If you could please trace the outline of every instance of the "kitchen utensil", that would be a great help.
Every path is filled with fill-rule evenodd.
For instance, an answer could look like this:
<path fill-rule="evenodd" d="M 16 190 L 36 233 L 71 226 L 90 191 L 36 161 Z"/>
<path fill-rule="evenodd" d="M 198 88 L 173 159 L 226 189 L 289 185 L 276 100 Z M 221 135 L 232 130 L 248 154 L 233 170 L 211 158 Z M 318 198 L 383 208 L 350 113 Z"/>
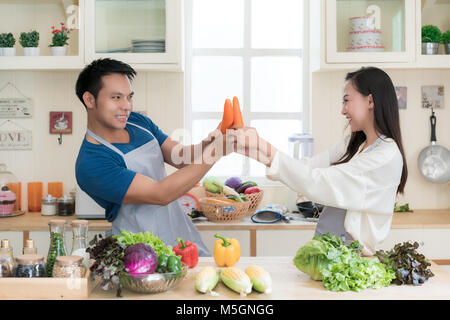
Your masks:
<path fill-rule="evenodd" d="M 134 292 L 143 293 L 158 293 L 166 291 L 176 286 L 186 277 L 188 269 L 188 265 L 186 263 L 182 262 L 181 272 L 158 273 L 146 274 L 137 274 L 123 273 L 119 276 L 120 282 L 124 288 Z"/>
<path fill-rule="evenodd" d="M 323 205 L 317 204 L 313 202 L 309 201 L 303 201 L 305 202 L 301 202 L 297 203 L 297 207 L 300 213 L 302 213 L 305 218 L 317 218 L 320 214 L 323 208 Z"/>
<path fill-rule="evenodd" d="M 442 146 L 436 144 L 436 119 L 435 114 L 433 109 L 430 117 L 431 129 L 431 145 L 423 149 L 420 153 L 418 159 L 418 166 L 419 170 L 424 177 L 428 180 L 435 183 L 446 183 L 450 181 L 450 154 L 449 150 Z"/>
<path fill-rule="evenodd" d="M 189 214 L 193 211 L 199 211 L 200 209 L 200 204 L 198 198 L 194 195 L 190 193 L 186 193 L 178 199 L 185 214 Z"/>

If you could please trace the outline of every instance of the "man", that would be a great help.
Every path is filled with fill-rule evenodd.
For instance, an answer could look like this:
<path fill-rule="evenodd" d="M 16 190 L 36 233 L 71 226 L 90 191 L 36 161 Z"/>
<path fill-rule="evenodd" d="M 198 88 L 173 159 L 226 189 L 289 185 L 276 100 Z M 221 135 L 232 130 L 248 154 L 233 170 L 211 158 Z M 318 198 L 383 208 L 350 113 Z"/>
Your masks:
<path fill-rule="evenodd" d="M 183 146 L 168 137 L 147 117 L 133 112 L 133 93 L 131 83 L 136 74 L 135 70 L 125 63 L 111 59 L 98 59 L 89 65 L 80 73 L 76 85 L 76 94 L 87 110 L 87 131 L 79 152 L 76 163 L 76 177 L 79 187 L 105 209 L 105 214 L 108 221 L 112 222 L 112 234 L 120 234 L 122 230 L 134 232 L 152 232 L 160 238 L 168 245 L 174 246 L 178 237 L 197 244 L 200 256 L 210 255 L 199 233 L 176 200 L 188 191 L 209 171 L 215 161 L 204 162 L 204 155 L 193 153 L 200 147 L 206 152 L 211 152 L 211 143 L 220 132 L 217 128 L 198 146 Z M 167 177 L 163 162 L 170 164 L 179 169 Z M 188 160 L 180 161 L 189 153 L 193 155 Z"/>

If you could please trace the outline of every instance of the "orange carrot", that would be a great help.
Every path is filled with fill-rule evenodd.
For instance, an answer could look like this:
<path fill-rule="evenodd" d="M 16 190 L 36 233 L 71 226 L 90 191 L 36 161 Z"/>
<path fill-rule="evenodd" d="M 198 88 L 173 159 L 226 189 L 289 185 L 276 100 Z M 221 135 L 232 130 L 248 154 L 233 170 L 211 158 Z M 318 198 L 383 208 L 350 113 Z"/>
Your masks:
<path fill-rule="evenodd" d="M 225 101 L 224 107 L 224 111 L 221 126 L 221 130 L 222 134 L 225 134 L 227 129 L 229 129 L 233 124 L 233 109 L 232 105 L 231 100 L 227 98 Z"/>
<path fill-rule="evenodd" d="M 236 96 L 234 97 L 233 98 L 233 126 L 238 127 L 244 127 L 244 124 L 242 115 L 239 104 L 238 98 Z"/>

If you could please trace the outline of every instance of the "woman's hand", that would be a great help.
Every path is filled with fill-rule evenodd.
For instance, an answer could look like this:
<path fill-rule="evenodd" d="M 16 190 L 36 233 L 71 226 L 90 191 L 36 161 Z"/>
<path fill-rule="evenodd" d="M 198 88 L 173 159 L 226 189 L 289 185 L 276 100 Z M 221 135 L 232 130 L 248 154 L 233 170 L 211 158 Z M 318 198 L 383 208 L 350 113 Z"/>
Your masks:
<path fill-rule="evenodd" d="M 235 130 L 228 132 L 227 130 L 227 140 L 232 140 L 235 146 L 234 151 L 241 154 L 258 161 L 258 162 L 262 163 L 269 168 L 275 155 L 277 150 L 273 145 L 261 138 L 258 134 L 256 129 L 251 127 L 245 127 L 243 128 L 232 128 Z"/>

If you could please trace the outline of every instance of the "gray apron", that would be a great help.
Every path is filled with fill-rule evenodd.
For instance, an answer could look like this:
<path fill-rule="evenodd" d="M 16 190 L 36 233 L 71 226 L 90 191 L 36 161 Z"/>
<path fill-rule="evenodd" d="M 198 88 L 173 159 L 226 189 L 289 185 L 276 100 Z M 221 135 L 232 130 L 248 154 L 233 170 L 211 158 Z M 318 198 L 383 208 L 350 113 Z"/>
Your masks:
<path fill-rule="evenodd" d="M 315 236 L 319 236 L 328 232 L 329 233 L 338 237 L 342 239 L 344 243 L 349 244 L 354 240 L 350 234 L 345 230 L 344 225 L 347 211 L 348 210 L 329 206 L 325 206 L 322 211 L 319 217 L 316 228 L 315 232 Z M 380 143 L 385 137 L 383 134 L 378 139 L 363 152 L 368 152 Z"/>
<path fill-rule="evenodd" d="M 149 204 L 122 204 L 119 210 L 116 218 L 112 223 L 112 234 L 115 235 L 121 234 L 121 230 L 135 233 L 148 231 L 159 237 L 162 241 L 168 245 L 175 246 L 178 237 L 196 244 L 199 252 L 199 256 L 210 256 L 209 252 L 202 240 L 200 234 L 191 221 L 184 212 L 179 201 L 176 200 L 165 206 Z M 146 176 L 158 182 L 167 177 L 162 152 L 157 140 L 149 130 L 135 124 L 128 122 L 127 124 L 132 125 L 141 129 L 153 136 L 152 140 L 137 148 L 125 154 L 110 143 L 99 137 L 88 129 L 89 135 L 99 142 L 122 156 L 125 162 L 127 169 Z"/>

